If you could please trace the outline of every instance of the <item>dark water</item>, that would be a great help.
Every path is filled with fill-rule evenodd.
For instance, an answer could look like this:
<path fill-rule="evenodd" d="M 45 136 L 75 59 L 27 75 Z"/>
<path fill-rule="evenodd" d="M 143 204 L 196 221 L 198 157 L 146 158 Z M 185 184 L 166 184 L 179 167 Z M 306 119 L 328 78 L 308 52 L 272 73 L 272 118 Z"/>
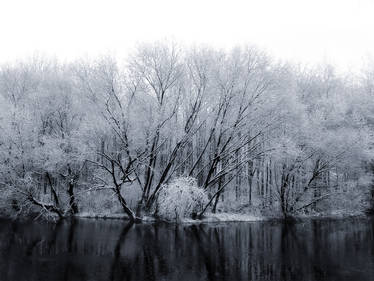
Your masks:
<path fill-rule="evenodd" d="M 126 225 L 125 221 L 111 220 L 86 220 L 82 219 L 58 224 L 31 222 L 22 222 L 0 221 L 0 280 L 26 281 L 83 280 L 189 280 L 295 280 L 299 281 L 318 280 L 344 280 L 355 281 L 374 280 L 374 220 L 370 219 L 309 221 L 290 226 L 273 222 L 251 223 L 233 223 L 210 225 L 155 225 L 151 224 L 135 225 Z"/>

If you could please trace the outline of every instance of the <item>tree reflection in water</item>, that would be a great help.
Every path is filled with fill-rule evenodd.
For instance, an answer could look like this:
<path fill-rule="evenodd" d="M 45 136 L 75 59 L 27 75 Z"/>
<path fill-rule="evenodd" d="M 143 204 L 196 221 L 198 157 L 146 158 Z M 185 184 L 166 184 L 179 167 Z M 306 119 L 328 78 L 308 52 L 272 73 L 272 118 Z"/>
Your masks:
<path fill-rule="evenodd" d="M 302 223 L 286 224 L 275 222 L 251 223 L 235 223 L 200 225 L 148 224 L 133 224 L 118 220 L 80 220 L 63 221 L 58 224 L 31 222 L 0 221 L 0 272 L 1 280 L 111 280 L 250 280 L 373 280 L 374 272 L 374 224 L 372 219 L 307 221 Z"/>

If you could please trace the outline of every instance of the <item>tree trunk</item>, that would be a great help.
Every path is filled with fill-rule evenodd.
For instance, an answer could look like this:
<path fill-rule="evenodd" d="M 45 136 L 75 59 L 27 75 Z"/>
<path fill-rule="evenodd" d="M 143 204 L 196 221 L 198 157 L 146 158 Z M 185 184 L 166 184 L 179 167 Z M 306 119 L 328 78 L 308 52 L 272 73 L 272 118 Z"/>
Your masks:
<path fill-rule="evenodd" d="M 135 214 L 128 206 L 125 200 L 121 194 L 120 190 L 120 186 L 116 185 L 114 189 L 115 194 L 116 194 L 120 204 L 125 213 L 127 214 L 131 222 L 141 222 L 141 219 L 135 215 Z"/>
<path fill-rule="evenodd" d="M 253 170 L 253 161 L 249 161 L 248 164 L 248 196 L 248 202 L 251 207 L 252 204 L 252 185 L 254 173 Z"/>
<path fill-rule="evenodd" d="M 212 213 L 216 213 L 217 203 L 218 205 L 220 194 L 221 196 L 221 191 L 220 191 L 216 194 L 218 195 L 216 196 L 214 204 L 212 209 Z M 222 180 L 221 178 L 219 179 L 218 190 L 222 190 L 221 189 L 222 185 Z"/>
<path fill-rule="evenodd" d="M 68 186 L 68 190 L 67 190 L 69 197 L 69 204 L 72 214 L 77 214 L 79 210 L 78 211 L 78 206 L 76 201 L 74 192 L 75 182 L 75 178 L 72 172 L 70 165 L 68 165 L 68 181 L 69 179 Z"/>
<path fill-rule="evenodd" d="M 69 181 L 68 187 L 69 203 L 70 209 L 72 213 L 73 214 L 77 214 L 79 212 L 77 203 L 76 202 L 74 192 L 74 183 L 72 179 L 71 181 Z"/>

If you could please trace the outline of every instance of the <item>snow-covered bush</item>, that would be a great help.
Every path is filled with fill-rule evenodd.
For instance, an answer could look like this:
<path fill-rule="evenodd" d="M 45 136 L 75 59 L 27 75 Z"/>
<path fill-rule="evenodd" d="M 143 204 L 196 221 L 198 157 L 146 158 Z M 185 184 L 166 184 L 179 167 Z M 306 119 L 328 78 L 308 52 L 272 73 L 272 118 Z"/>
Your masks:
<path fill-rule="evenodd" d="M 201 187 L 200 189 L 197 185 L 196 179 L 189 177 L 181 177 L 175 179 L 168 184 L 163 186 L 158 195 L 157 199 L 156 210 L 156 214 L 161 218 L 172 221 L 173 220 L 178 221 L 183 218 L 192 217 L 196 214 L 200 212 L 208 200 L 207 195 Z"/>

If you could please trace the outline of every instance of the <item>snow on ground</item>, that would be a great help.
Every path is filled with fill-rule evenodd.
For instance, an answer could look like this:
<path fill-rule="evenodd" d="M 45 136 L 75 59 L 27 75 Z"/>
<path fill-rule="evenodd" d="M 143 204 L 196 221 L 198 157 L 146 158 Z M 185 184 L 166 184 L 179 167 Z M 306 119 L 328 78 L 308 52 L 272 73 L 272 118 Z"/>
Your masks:
<path fill-rule="evenodd" d="M 267 218 L 252 215 L 250 214 L 245 214 L 225 213 L 217 213 L 215 214 L 211 213 L 207 213 L 203 218 L 202 220 L 195 220 L 189 219 L 188 223 L 189 222 L 199 222 L 203 223 L 214 222 L 244 222 L 261 221 L 266 219 Z"/>
<path fill-rule="evenodd" d="M 232 222 L 244 222 L 261 221 L 266 220 L 266 218 L 252 215 L 248 214 L 222 213 L 212 214 L 214 213 L 207 213 L 202 220 L 187 218 L 185 218 L 177 223 L 188 223 L 186 224 L 197 223 Z M 75 215 L 75 216 L 81 218 L 92 218 L 113 219 L 127 219 L 127 215 L 123 214 L 95 214 L 86 212 L 83 212 Z M 143 222 L 153 222 L 157 221 L 155 218 L 147 216 L 143 217 Z"/>
<path fill-rule="evenodd" d="M 102 214 L 96 213 L 86 212 L 83 212 L 76 214 L 73 216 L 80 218 L 96 218 L 121 219 L 127 219 L 127 215 L 125 214 L 112 214 L 106 213 Z"/>
<path fill-rule="evenodd" d="M 272 218 L 271 217 L 251 215 L 252 214 L 222 213 L 206 213 L 202 220 L 189 218 L 184 218 L 179 221 L 167 221 L 171 223 L 190 224 L 212 223 L 225 222 L 252 222 L 265 221 Z M 310 215 L 299 215 L 294 217 L 297 219 L 317 219 L 326 218 L 335 219 L 361 216 L 365 215 L 361 212 L 359 212 L 348 214 L 341 211 L 336 211 L 328 214 Z M 100 219 L 117 219 L 126 220 L 128 219 L 127 215 L 123 214 L 94 214 L 86 212 L 83 212 L 75 215 L 75 217 L 81 218 Z M 155 218 L 150 216 L 144 216 L 141 221 L 151 223 L 159 221 Z"/>

